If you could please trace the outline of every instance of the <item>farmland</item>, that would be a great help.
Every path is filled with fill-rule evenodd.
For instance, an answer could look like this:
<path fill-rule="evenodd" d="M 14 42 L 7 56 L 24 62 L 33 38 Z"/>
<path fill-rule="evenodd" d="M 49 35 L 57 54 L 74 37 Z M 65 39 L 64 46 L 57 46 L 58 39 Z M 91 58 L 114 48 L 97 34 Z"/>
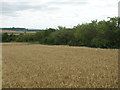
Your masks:
<path fill-rule="evenodd" d="M 5 33 L 17 35 L 22 34 L 27 34 L 25 33 L 30 34 L 35 34 L 37 32 L 35 31 L 18 31 L 6 30 L 0 30 L 0 33 Z"/>
<path fill-rule="evenodd" d="M 52 46 L 48 45 L 30 44 L 8 44 L 4 43 L 2 48 L 3 50 L 2 62 L 3 68 L 3 78 L 2 87 L 5 88 L 9 88 L 7 87 L 14 88 L 43 88 L 117 88 L 118 86 L 118 50 L 116 49 L 103 49 L 95 48 L 64 46 Z"/>

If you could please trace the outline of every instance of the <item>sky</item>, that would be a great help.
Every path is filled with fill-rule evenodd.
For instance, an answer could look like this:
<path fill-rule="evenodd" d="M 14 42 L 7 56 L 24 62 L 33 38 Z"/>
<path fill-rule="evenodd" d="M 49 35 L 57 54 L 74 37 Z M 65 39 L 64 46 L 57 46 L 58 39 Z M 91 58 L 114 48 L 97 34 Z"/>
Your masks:
<path fill-rule="evenodd" d="M 118 4 L 119 0 L 0 0 L 0 27 L 12 27 L 31 28 L 36 28 L 40 29 L 53 28 L 57 28 L 57 26 L 64 26 L 70 28 L 79 24 L 85 23 L 89 23 L 92 20 L 100 20 L 107 19 L 107 17 L 117 17 L 118 15 Z"/>

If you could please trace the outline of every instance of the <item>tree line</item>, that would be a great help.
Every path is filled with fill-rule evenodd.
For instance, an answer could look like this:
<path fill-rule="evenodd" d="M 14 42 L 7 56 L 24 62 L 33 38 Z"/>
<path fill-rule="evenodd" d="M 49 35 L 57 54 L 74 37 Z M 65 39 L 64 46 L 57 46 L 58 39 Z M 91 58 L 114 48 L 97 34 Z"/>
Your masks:
<path fill-rule="evenodd" d="M 0 29 L 5 30 L 18 31 L 27 31 L 29 29 L 23 28 L 17 28 L 13 27 L 11 28 L 0 28 Z"/>
<path fill-rule="evenodd" d="M 37 32 L 33 35 L 29 34 L 24 34 L 16 35 L 12 34 L 8 35 L 8 33 L 3 33 L 2 36 L 2 42 L 35 42 L 39 42 L 40 44 L 55 45 L 61 45 L 78 46 L 84 46 L 100 48 L 120 48 L 120 27 L 119 23 L 120 19 L 116 17 L 112 18 L 108 18 L 110 19 L 106 21 L 104 20 L 99 21 L 95 20 L 90 22 L 91 23 L 77 24 L 79 25 L 72 27 L 74 28 L 68 28 L 60 26 L 58 26 L 58 29 L 54 29 L 52 28 L 46 29 L 42 31 Z"/>

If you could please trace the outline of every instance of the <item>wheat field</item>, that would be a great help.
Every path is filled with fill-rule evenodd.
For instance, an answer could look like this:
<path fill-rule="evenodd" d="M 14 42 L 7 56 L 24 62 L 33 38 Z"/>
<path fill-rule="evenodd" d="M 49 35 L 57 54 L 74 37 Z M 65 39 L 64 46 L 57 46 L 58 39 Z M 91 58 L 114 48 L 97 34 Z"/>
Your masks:
<path fill-rule="evenodd" d="M 58 46 L 53 46 L 34 44 L 3 44 L 2 61 L 2 79 L 3 79 L 2 83 L 2 87 L 5 88 L 117 88 L 118 86 L 118 50 L 116 49 L 105 49 L 81 47 Z"/>

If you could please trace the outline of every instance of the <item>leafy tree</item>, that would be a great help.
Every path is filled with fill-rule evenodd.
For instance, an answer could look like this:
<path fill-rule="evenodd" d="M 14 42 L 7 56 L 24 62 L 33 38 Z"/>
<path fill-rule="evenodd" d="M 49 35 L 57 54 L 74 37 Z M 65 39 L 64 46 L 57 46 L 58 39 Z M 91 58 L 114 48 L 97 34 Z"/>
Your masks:
<path fill-rule="evenodd" d="M 19 42 L 33 42 L 34 41 L 33 36 L 34 35 L 24 34 L 26 35 L 21 35 L 17 36 L 16 41 Z"/>
<path fill-rule="evenodd" d="M 76 29 L 75 36 L 78 40 L 78 42 L 81 46 L 82 45 L 90 46 L 91 44 L 92 39 L 97 35 L 97 28 L 96 30 L 97 26 L 97 21 L 93 21 L 92 23 L 88 24 L 89 23 L 85 24 L 79 25 L 74 29 Z"/>
<path fill-rule="evenodd" d="M 50 34 L 52 35 L 50 35 L 48 40 L 49 40 L 51 44 L 63 45 L 67 45 L 74 37 L 74 35 L 71 30 L 59 30 L 61 31 L 57 31 L 53 33 Z"/>
<path fill-rule="evenodd" d="M 2 36 L 2 42 L 9 42 L 10 41 L 10 37 L 9 37 L 8 33 L 3 33 Z"/>
<path fill-rule="evenodd" d="M 12 32 L 9 36 L 9 40 L 11 41 L 15 41 L 16 37 Z"/>
<path fill-rule="evenodd" d="M 66 28 L 67 27 L 59 26 L 58 25 L 58 30 L 65 30 Z"/>
<path fill-rule="evenodd" d="M 53 32 L 55 32 L 57 30 L 50 28 L 48 29 L 47 29 L 43 31 L 37 32 L 34 37 L 35 42 L 36 41 L 39 41 L 41 43 L 47 43 L 48 39 L 47 41 L 49 35 Z"/>

